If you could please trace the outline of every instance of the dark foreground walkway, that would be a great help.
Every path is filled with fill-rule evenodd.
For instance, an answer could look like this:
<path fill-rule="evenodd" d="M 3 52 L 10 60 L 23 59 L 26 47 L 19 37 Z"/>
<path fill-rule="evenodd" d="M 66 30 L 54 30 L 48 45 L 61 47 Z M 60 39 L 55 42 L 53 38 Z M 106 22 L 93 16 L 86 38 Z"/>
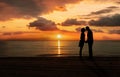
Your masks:
<path fill-rule="evenodd" d="M 10 57 L 12 58 L 0 58 L 0 77 L 120 77 L 120 57 L 95 57 L 95 58 L 91 60 L 86 57 L 82 58 L 84 59 L 80 59 L 77 57 L 30 57 L 24 57 L 20 58 L 20 57 L 15 58 Z"/>

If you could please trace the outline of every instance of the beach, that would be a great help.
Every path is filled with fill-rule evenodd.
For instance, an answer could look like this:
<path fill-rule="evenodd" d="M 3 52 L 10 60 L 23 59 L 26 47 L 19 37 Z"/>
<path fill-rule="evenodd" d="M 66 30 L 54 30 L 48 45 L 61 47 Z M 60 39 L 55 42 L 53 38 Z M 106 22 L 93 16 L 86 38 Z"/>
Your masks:
<path fill-rule="evenodd" d="M 78 56 L 68 56 L 66 57 L 1 57 L 0 60 L 0 77 L 37 77 L 35 76 L 42 77 L 120 77 L 120 57 L 95 57 L 92 59 L 90 59 L 86 56 L 80 59 Z"/>

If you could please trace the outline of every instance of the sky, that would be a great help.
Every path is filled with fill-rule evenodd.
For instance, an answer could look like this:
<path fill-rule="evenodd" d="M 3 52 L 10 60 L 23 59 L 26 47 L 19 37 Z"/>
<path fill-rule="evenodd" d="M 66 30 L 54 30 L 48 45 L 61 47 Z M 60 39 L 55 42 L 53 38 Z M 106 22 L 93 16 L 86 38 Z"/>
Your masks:
<path fill-rule="evenodd" d="M 79 40 L 80 36 L 80 30 L 86 26 L 89 26 L 93 32 L 94 36 L 94 40 L 120 40 L 120 0 L 0 0 L 0 40 L 58 40 L 57 35 L 60 34 L 61 36 L 61 40 Z"/>

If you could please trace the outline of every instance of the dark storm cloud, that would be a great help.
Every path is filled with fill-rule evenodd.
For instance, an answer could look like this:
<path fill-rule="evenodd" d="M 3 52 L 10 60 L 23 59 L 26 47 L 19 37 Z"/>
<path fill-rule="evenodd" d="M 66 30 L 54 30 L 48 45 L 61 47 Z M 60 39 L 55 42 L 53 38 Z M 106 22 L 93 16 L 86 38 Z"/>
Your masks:
<path fill-rule="evenodd" d="M 101 18 L 97 20 L 93 20 L 89 21 L 89 25 L 98 26 L 120 26 L 120 14 L 116 14 L 112 16 L 101 17 Z"/>
<path fill-rule="evenodd" d="M 79 21 L 76 19 L 68 19 L 60 24 L 63 26 L 68 26 L 77 25 L 75 26 L 80 25 L 85 25 L 86 23 L 86 21 Z"/>
<path fill-rule="evenodd" d="M 27 18 L 36 17 L 43 14 L 49 13 L 55 11 L 53 10 L 65 11 L 66 9 L 65 5 L 68 4 L 73 4 L 79 2 L 77 1 L 82 1 L 80 0 L 0 0 L 0 9 L 1 13 L 0 16 L 0 20 L 8 20 L 14 18 Z"/>
<path fill-rule="evenodd" d="M 28 26 L 31 27 L 35 27 L 37 29 L 44 31 L 51 31 L 58 30 L 58 28 L 56 26 L 55 22 L 54 22 L 50 20 L 44 19 L 46 18 L 39 17 L 37 20 L 30 23 L 29 24 Z"/>

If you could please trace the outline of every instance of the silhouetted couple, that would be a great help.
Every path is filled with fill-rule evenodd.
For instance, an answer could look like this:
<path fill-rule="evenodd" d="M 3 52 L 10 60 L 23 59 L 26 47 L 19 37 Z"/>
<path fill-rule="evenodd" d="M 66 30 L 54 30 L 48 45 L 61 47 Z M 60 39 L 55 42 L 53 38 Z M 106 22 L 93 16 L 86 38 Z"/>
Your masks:
<path fill-rule="evenodd" d="M 79 54 L 81 58 L 82 56 L 82 51 L 84 44 L 84 43 L 88 43 L 89 53 L 89 58 L 92 58 L 93 56 L 92 48 L 93 44 L 93 33 L 89 27 L 87 25 L 86 29 L 84 28 L 81 29 L 81 35 L 79 43 L 80 50 Z M 85 41 L 85 31 L 87 31 L 87 41 Z"/>

